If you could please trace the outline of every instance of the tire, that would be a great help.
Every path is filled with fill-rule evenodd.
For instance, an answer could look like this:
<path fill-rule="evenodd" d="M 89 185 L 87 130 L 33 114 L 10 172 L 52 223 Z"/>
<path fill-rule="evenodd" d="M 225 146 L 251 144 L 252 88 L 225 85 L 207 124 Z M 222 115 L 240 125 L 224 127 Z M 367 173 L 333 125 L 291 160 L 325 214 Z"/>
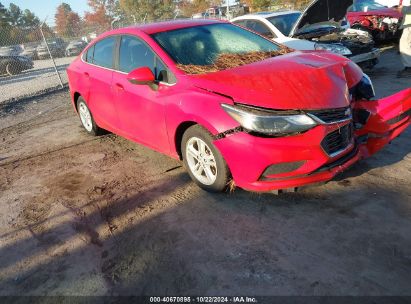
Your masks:
<path fill-rule="evenodd" d="M 16 75 L 21 73 L 21 69 L 14 63 L 12 62 L 10 62 L 6 64 L 6 73 L 10 76 Z"/>
<path fill-rule="evenodd" d="M 77 103 L 77 109 L 81 123 L 83 127 L 89 134 L 94 136 L 98 136 L 104 133 L 102 129 L 97 125 L 85 101 L 82 97 L 79 97 Z"/>
<path fill-rule="evenodd" d="M 194 125 L 186 130 L 182 139 L 181 148 L 184 165 L 192 180 L 203 189 L 210 192 L 222 192 L 227 188 L 231 175 L 227 165 L 221 154 L 214 145 L 212 135 L 205 129 L 199 125 Z M 199 168 L 196 172 L 195 168 Z"/>

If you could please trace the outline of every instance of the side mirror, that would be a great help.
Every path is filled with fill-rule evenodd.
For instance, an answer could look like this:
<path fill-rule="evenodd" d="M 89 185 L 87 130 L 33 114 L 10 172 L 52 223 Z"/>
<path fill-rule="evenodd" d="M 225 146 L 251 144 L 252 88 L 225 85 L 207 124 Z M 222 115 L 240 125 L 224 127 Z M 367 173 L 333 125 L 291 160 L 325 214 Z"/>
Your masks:
<path fill-rule="evenodd" d="M 149 85 L 154 83 L 155 81 L 155 77 L 153 73 L 150 68 L 146 67 L 142 67 L 136 69 L 132 71 L 127 75 L 127 79 L 130 83 L 138 85 Z"/>

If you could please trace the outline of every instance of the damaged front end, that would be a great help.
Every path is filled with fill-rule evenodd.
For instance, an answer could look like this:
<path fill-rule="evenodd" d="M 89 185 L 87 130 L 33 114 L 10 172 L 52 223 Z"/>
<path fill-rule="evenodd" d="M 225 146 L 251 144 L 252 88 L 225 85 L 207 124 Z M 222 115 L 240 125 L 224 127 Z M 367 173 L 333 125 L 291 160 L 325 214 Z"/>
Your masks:
<path fill-rule="evenodd" d="M 290 36 L 296 38 L 309 40 L 316 43 L 315 49 L 320 50 L 326 50 L 341 54 L 347 57 L 364 68 L 371 68 L 377 64 L 379 59 L 380 53 L 379 49 L 374 47 L 374 38 L 366 31 L 353 29 L 349 29 L 349 24 L 346 19 L 347 11 L 353 4 L 353 0 L 328 1 L 326 0 L 314 0 L 305 10 L 296 23 L 291 31 Z"/>
<path fill-rule="evenodd" d="M 349 93 L 350 102 L 348 106 L 313 110 L 275 110 L 236 103 L 232 105 L 223 105 L 224 110 L 240 124 L 240 126 L 214 136 L 216 146 L 225 154 L 230 154 L 231 158 L 229 165 L 238 186 L 249 190 L 264 191 L 295 189 L 302 186 L 320 182 L 327 182 L 359 161 L 373 155 L 401 134 L 411 123 L 411 88 L 385 98 L 374 100 L 374 88 L 368 76 L 364 74 L 360 82 L 356 77 L 355 85 L 350 81 L 354 80 L 347 73 L 347 84 L 351 83 Z M 250 159 L 253 159 L 252 170 L 244 170 Z"/>
<path fill-rule="evenodd" d="M 362 158 L 368 157 L 374 154 L 383 148 L 387 144 L 400 135 L 411 123 L 411 89 L 407 89 L 391 96 L 377 100 L 359 99 L 353 102 L 353 108 L 355 128 L 355 133 L 359 145 Z"/>
<path fill-rule="evenodd" d="M 327 50 L 334 45 L 340 45 L 350 51 L 345 56 L 355 62 L 363 68 L 372 68 L 378 63 L 380 55 L 380 50 L 375 47 L 375 43 L 373 37 L 368 32 L 355 29 L 344 29 L 337 25 L 321 29 L 320 24 L 318 28 L 312 27 L 310 31 L 299 34 L 295 34 L 296 38 L 310 40 L 317 43 L 315 47 L 318 50 Z"/>
<path fill-rule="evenodd" d="M 384 15 L 372 14 L 374 15 L 363 15 L 357 18 L 352 25 L 353 28 L 370 32 L 373 36 L 376 41 L 382 41 L 393 38 L 398 37 L 400 32 L 399 27 L 401 22 L 400 18 L 396 18 Z"/>
<path fill-rule="evenodd" d="M 219 110 L 224 112 L 228 123 L 224 127 L 220 126 L 213 132 L 214 143 L 225 159 L 235 182 L 238 187 L 253 191 L 269 191 L 295 188 L 319 182 L 327 182 L 360 160 L 373 155 L 405 130 L 411 123 L 411 88 L 391 96 L 375 101 L 375 92 L 370 78 L 352 61 L 328 52 L 296 52 L 248 64 L 244 60 L 250 56 L 239 56 L 238 66 L 220 70 L 219 65 L 213 66 L 214 72 L 208 72 L 209 65 L 201 73 L 189 66 L 181 69 L 186 71 L 189 82 L 204 94 L 210 94 L 219 99 Z"/>

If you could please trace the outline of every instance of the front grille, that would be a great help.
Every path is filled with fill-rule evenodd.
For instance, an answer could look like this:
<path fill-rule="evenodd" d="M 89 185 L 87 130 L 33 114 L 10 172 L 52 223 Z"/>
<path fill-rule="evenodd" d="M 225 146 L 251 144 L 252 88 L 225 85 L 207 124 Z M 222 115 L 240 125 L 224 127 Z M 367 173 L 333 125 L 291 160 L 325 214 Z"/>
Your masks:
<path fill-rule="evenodd" d="M 332 170 L 332 169 L 343 165 L 347 162 L 349 161 L 356 156 L 359 150 L 358 146 L 355 146 L 352 151 L 333 162 L 325 165 L 319 168 L 310 174 L 310 175 L 325 171 Z"/>
<path fill-rule="evenodd" d="M 324 139 L 321 144 L 322 148 L 324 149 L 327 154 L 332 155 L 340 151 L 344 150 L 351 144 L 353 137 L 353 125 L 350 123 L 328 134 Z"/>
<path fill-rule="evenodd" d="M 344 108 L 341 108 L 324 110 L 312 111 L 308 112 L 312 115 L 313 115 L 322 121 L 326 123 L 332 123 L 340 121 L 345 120 L 351 119 L 351 109 L 348 107 Z"/>

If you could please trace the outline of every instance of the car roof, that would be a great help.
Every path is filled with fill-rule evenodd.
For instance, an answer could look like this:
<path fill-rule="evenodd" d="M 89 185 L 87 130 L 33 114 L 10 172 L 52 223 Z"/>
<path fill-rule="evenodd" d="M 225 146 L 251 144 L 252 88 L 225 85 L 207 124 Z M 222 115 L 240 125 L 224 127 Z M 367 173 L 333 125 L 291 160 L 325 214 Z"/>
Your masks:
<path fill-rule="evenodd" d="M 300 11 L 292 10 L 281 10 L 283 11 L 267 12 L 261 12 L 249 14 L 236 18 L 234 19 L 247 18 L 268 18 L 272 17 L 285 15 L 297 13 L 301 14 L 301 12 Z"/>

